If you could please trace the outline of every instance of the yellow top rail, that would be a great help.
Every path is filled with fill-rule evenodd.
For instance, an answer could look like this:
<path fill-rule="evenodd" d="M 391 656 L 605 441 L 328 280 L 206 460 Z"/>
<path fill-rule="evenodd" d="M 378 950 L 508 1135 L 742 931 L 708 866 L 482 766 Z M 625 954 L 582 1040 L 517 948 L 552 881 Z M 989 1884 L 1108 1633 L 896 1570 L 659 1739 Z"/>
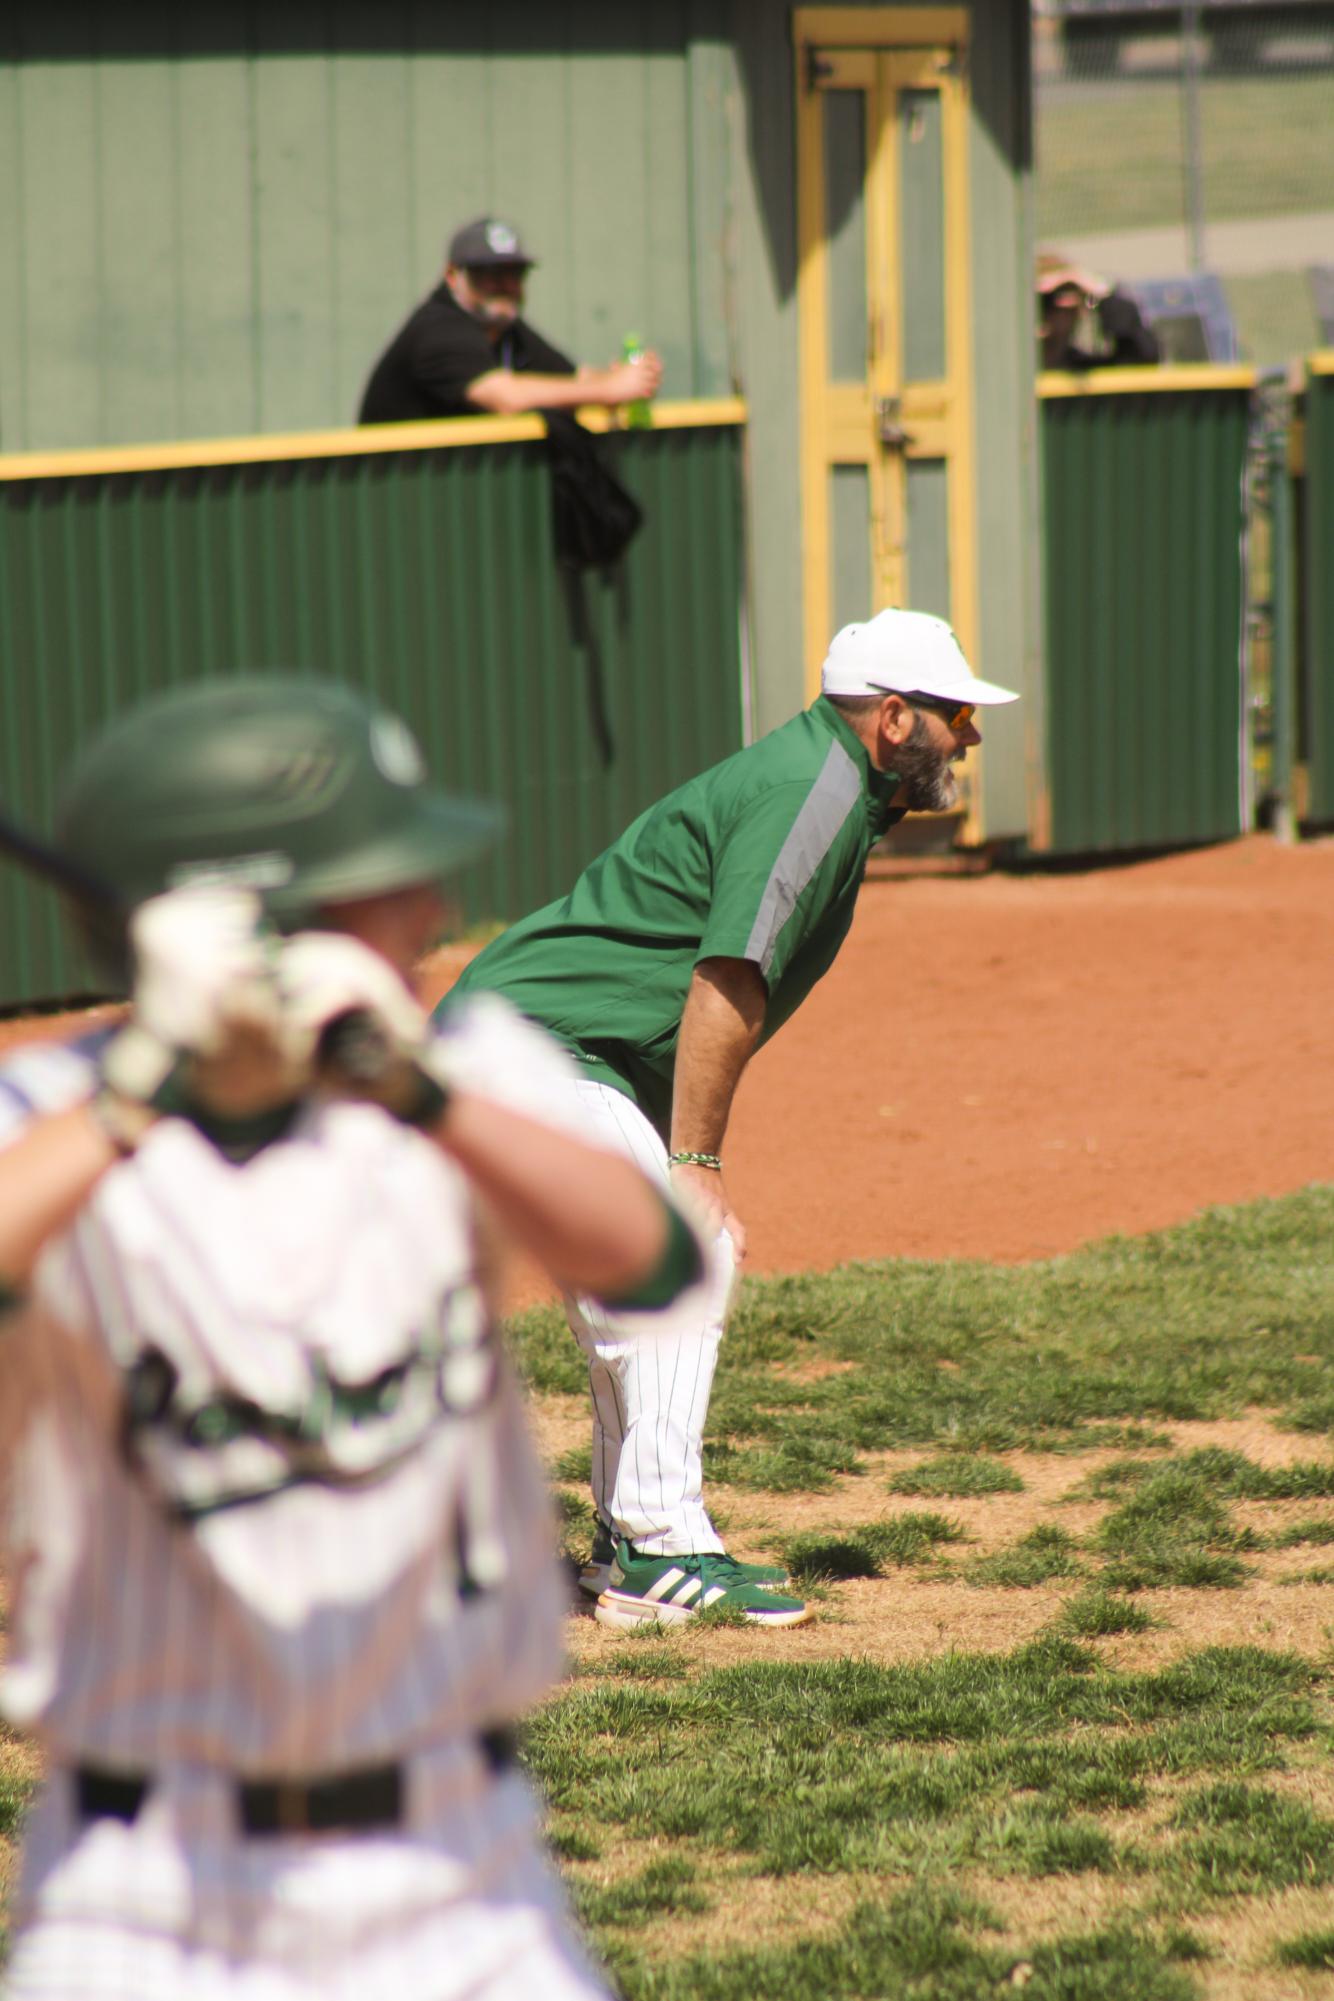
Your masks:
<path fill-rule="evenodd" d="M 542 419 L 534 413 L 505 417 L 465 417 L 314 432 L 271 434 L 56 452 L 0 455 L 0 482 L 308 459 L 346 457 L 536 440 L 546 435 Z M 748 408 L 741 397 L 666 402 L 652 406 L 654 430 L 745 425 Z M 579 409 L 578 418 L 591 429 L 604 432 L 618 428 L 606 407 Z"/>
<path fill-rule="evenodd" d="M 1127 394 L 1214 389 L 1252 389 L 1257 385 L 1258 370 L 1248 365 L 1203 363 L 1175 365 L 1151 365 L 1098 369 L 1081 373 L 1043 372 L 1037 376 L 1038 396 L 1044 400 L 1091 395 Z"/>
<path fill-rule="evenodd" d="M 1309 375 L 1334 375 L 1334 348 L 1324 348 L 1306 356 L 1306 367 Z"/>

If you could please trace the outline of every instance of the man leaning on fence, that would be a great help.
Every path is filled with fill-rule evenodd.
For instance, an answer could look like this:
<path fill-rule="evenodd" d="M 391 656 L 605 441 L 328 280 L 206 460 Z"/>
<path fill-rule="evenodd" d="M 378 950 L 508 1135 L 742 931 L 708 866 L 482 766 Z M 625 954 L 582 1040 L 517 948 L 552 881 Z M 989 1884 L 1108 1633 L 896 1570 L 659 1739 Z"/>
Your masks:
<path fill-rule="evenodd" d="M 482 414 L 509 415 L 530 411 L 573 410 L 582 405 L 614 407 L 654 398 L 662 380 L 662 365 L 653 351 L 603 368 L 579 366 L 544 339 L 522 316 L 526 279 L 535 262 L 510 224 L 483 217 L 458 230 L 451 241 L 442 281 L 406 322 L 375 365 L 362 400 L 359 423 L 376 424 Z"/>

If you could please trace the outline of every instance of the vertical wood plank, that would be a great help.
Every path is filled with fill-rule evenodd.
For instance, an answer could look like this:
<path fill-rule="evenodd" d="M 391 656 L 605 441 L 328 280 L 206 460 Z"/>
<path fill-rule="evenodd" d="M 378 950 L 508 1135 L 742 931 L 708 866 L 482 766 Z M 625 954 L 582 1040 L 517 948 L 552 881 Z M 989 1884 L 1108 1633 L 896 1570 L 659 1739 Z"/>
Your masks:
<path fill-rule="evenodd" d="M 488 209 L 514 224 L 538 261 L 526 287 L 525 314 L 535 327 L 576 361 L 596 359 L 581 349 L 580 301 L 572 258 L 578 219 L 571 214 L 567 178 L 571 114 L 568 68 L 564 55 L 567 7 L 551 6 L 538 38 L 550 52 L 534 46 L 524 33 L 524 22 L 507 18 L 499 25 L 505 37 L 491 65 L 491 112 L 495 139 Z"/>
<path fill-rule="evenodd" d="M 576 336 L 580 358 L 599 366 L 618 356 L 626 330 L 638 328 L 649 298 L 649 256 L 645 221 L 649 196 L 645 136 L 644 4 L 611 4 L 611 0 L 583 0 L 571 10 L 570 27 L 571 146 L 567 190 L 572 235 L 571 268 L 576 304 Z"/>
<path fill-rule="evenodd" d="M 103 412 L 101 434 L 107 443 L 180 435 L 183 423 L 181 387 L 180 258 L 181 225 L 174 68 L 162 54 L 147 53 L 100 63 L 97 74 L 100 134 L 97 216 L 101 247 Z M 161 5 L 140 9 L 137 22 L 147 50 L 171 46 L 170 10 Z"/>
<path fill-rule="evenodd" d="M 691 235 L 692 162 L 688 148 L 690 113 L 683 10 L 680 0 L 661 0 L 644 15 L 643 100 L 643 290 L 639 300 L 629 293 L 621 307 L 626 326 L 635 328 L 661 353 L 664 363 L 664 395 L 677 398 L 698 395 L 695 347 L 695 301 Z"/>
<path fill-rule="evenodd" d="M 99 183 L 97 66 L 90 58 L 93 10 L 86 5 L 64 9 L 45 25 L 43 58 L 26 62 L 20 86 L 19 181 L 24 201 L 24 275 L 23 306 L 28 372 L 28 430 L 30 442 L 57 448 L 103 439 L 101 266 L 97 191 Z"/>
<path fill-rule="evenodd" d="M 739 365 L 737 230 L 731 179 L 729 109 L 737 88 L 734 52 L 724 39 L 717 39 L 716 18 L 703 0 L 693 0 L 686 28 L 687 133 L 690 216 L 688 252 L 691 290 L 692 395 L 713 396 L 732 392 Z"/>
<path fill-rule="evenodd" d="M 333 148 L 328 8 L 272 0 L 254 12 L 255 56 L 253 79 L 256 313 L 259 354 L 258 418 L 262 429 L 295 430 L 334 423 L 339 413 L 335 352 L 335 217 L 331 170 Z"/>
<path fill-rule="evenodd" d="M 176 67 L 177 172 L 180 184 L 179 289 L 181 429 L 186 436 L 220 435 L 257 429 L 260 423 L 252 191 L 253 119 L 245 0 L 194 0 L 179 16 L 180 51 Z"/>
<path fill-rule="evenodd" d="M 25 73 L 20 66 L 21 50 L 18 16 L 12 12 L 0 18 L 0 451 L 20 451 L 28 448 L 28 363 L 25 310 L 26 254 L 26 200 L 24 191 L 21 134 Z"/>
<path fill-rule="evenodd" d="M 334 52 L 331 58 L 332 192 L 334 212 L 332 314 L 336 423 L 354 423 L 367 378 L 413 291 L 409 62 L 406 53 L 408 10 L 399 0 L 338 0 L 332 17 Z"/>
<path fill-rule="evenodd" d="M 492 28 L 497 12 L 486 0 L 458 0 L 445 13 L 435 0 L 412 0 L 407 24 L 412 54 L 410 89 L 410 185 L 412 281 L 397 319 L 391 314 L 385 337 L 414 301 L 440 280 L 448 240 L 459 225 L 487 211 L 493 200 L 491 181 L 492 135 L 491 56 Z"/>

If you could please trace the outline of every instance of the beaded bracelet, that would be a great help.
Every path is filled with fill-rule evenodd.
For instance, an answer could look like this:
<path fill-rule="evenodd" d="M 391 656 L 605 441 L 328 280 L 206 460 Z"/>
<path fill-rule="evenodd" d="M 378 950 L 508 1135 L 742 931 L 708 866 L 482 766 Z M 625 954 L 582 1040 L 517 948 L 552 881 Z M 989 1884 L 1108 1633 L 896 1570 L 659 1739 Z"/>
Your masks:
<path fill-rule="evenodd" d="M 706 1168 L 721 1173 L 723 1164 L 719 1155 L 689 1151 L 681 1151 L 669 1155 L 668 1162 L 669 1167 L 683 1166 L 687 1165 Z"/>

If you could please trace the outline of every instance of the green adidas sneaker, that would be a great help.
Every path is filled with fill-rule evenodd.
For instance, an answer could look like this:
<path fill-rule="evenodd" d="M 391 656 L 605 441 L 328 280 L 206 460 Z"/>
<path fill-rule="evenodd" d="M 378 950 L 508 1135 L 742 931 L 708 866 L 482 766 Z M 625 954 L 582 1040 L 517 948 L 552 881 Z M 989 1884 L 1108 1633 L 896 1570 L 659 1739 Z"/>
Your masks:
<path fill-rule="evenodd" d="M 746 1574 L 755 1567 L 742 1565 L 722 1552 L 660 1556 L 642 1554 L 622 1540 L 611 1565 L 608 1585 L 598 1598 L 595 1615 L 599 1623 L 626 1630 L 652 1622 L 668 1625 L 682 1623 L 706 1608 L 734 1609 L 756 1625 L 787 1628 L 805 1623 L 813 1616 L 807 1605 Z"/>
<path fill-rule="evenodd" d="M 617 1539 L 613 1530 L 599 1519 L 595 1523 L 592 1547 L 588 1561 L 581 1566 L 577 1580 L 580 1591 L 595 1601 L 610 1586 L 612 1565 L 616 1555 Z M 790 1581 L 787 1571 L 782 1566 L 758 1564 L 735 1561 L 735 1571 L 748 1583 L 784 1589 Z"/>

